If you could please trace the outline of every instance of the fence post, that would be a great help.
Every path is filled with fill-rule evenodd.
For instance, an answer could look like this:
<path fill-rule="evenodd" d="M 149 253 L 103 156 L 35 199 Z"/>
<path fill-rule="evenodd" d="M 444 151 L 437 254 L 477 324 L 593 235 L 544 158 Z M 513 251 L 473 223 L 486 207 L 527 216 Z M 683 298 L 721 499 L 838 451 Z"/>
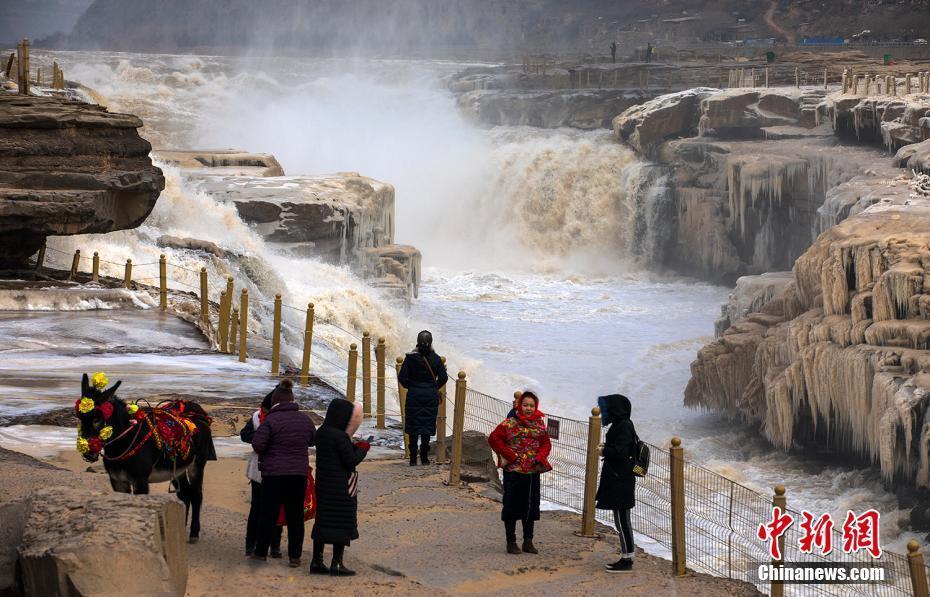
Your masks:
<path fill-rule="evenodd" d="M 247 333 L 248 311 L 248 293 L 247 289 L 243 288 L 241 293 L 241 297 L 239 317 L 239 362 L 246 362 L 247 358 Z"/>
<path fill-rule="evenodd" d="M 671 441 L 670 456 L 670 500 L 672 512 L 672 555 L 673 571 L 676 576 L 684 576 L 686 572 L 685 509 L 684 474 L 684 461 L 680 438 L 674 436 Z"/>
<path fill-rule="evenodd" d="M 233 278 L 228 275 L 227 280 L 226 288 L 227 304 L 223 321 L 224 324 L 222 332 L 222 338 L 221 351 L 225 353 L 235 354 L 237 349 L 236 344 L 229 344 L 229 322 L 232 306 L 234 302 L 234 293 Z"/>
<path fill-rule="evenodd" d="M 92 281 L 96 283 L 99 281 L 99 254 L 95 251 L 93 255 L 92 262 Z"/>
<path fill-rule="evenodd" d="M 765 69 L 765 87 L 768 88 L 769 86 L 769 69 L 767 66 Z"/>
<path fill-rule="evenodd" d="M 465 402 L 465 398 L 467 386 L 465 372 L 459 371 L 456 383 L 456 393 L 455 397 L 453 431 L 452 444 L 452 459 L 450 467 L 450 474 L 448 485 L 453 486 L 458 486 L 461 484 L 460 477 L 462 453 L 462 444 L 464 428 Z"/>
<path fill-rule="evenodd" d="M 299 380 L 302 385 L 309 386 L 309 372 L 313 330 L 314 320 L 314 303 L 308 303 L 306 314 L 305 330 L 301 371 Z"/>
<path fill-rule="evenodd" d="M 167 309 L 167 268 L 166 257 L 163 253 L 159 259 L 159 273 L 160 295 L 160 307 L 163 312 Z"/>
<path fill-rule="evenodd" d="M 771 506 L 779 508 L 783 514 L 787 509 L 786 503 L 785 488 L 783 485 L 777 485 L 774 489 L 774 494 Z M 770 586 L 770 597 L 783 597 L 784 593 L 784 585 L 783 581 L 771 581 Z M 778 538 L 780 552 L 782 557 L 780 560 L 772 560 L 772 566 L 780 566 L 784 560 L 785 552 L 785 539 L 784 534 Z"/>
<path fill-rule="evenodd" d="M 348 365 L 348 372 L 346 392 L 346 399 L 351 402 L 355 402 L 356 386 L 357 364 L 358 351 L 357 353 L 357 345 L 353 342 L 350 346 Z"/>
<path fill-rule="evenodd" d="M 5 75 L 9 80 L 12 67 L 15 58 L 14 53 L 11 53 L 7 62 L 7 65 L 5 71 Z"/>
<path fill-rule="evenodd" d="M 20 90 L 22 95 L 29 95 L 30 91 L 30 50 L 30 43 L 27 37 L 22 40 L 22 59 L 20 62 Z"/>
<path fill-rule="evenodd" d="M 231 296 L 226 290 L 222 290 L 220 294 L 219 319 L 218 324 L 218 339 L 219 349 L 221 353 L 227 353 L 227 335 L 229 328 L 229 318 L 231 302 Z"/>
<path fill-rule="evenodd" d="M 376 348 L 376 384 L 377 389 L 376 402 L 376 429 L 385 429 L 385 339 L 379 337 Z"/>
<path fill-rule="evenodd" d="M 824 67 L 824 89 L 826 90 L 828 87 L 828 69 Z"/>
<path fill-rule="evenodd" d="M 371 343 L 370 332 L 364 331 L 362 341 L 362 388 L 363 410 L 363 418 L 371 418 Z"/>
<path fill-rule="evenodd" d="M 132 272 L 132 262 L 131 258 L 126 260 L 124 275 L 124 285 L 128 290 L 131 286 Z"/>
<path fill-rule="evenodd" d="M 796 88 L 800 88 L 800 82 L 799 69 L 797 66 L 795 69 L 795 76 Z"/>
<path fill-rule="evenodd" d="M 928 597 L 928 583 L 923 555 L 919 550 L 919 543 L 913 539 L 907 544 L 908 556 L 908 562 L 913 592 L 915 597 Z"/>
<path fill-rule="evenodd" d="M 601 412 L 599 407 L 593 407 L 588 423 L 587 453 L 586 458 L 584 492 L 582 511 L 582 524 L 581 531 L 578 535 L 584 537 L 597 537 L 595 530 L 595 499 L 597 486 L 598 466 L 598 461 L 600 453 L 601 423 Z"/>
<path fill-rule="evenodd" d="M 210 303 L 207 299 L 207 268 L 203 267 L 200 270 L 200 319 L 206 327 L 210 325 Z"/>
<path fill-rule="evenodd" d="M 281 293 L 276 293 L 274 301 L 273 330 L 272 333 L 272 352 L 271 371 L 272 375 L 278 375 L 280 368 L 280 347 L 281 325 L 281 316 L 282 302 Z"/>
<path fill-rule="evenodd" d="M 407 392 L 407 389 L 403 387 L 398 379 L 398 389 L 399 405 L 402 427 L 405 431 L 405 408 Z M 403 437 L 405 459 L 409 459 L 409 437 L 404 430 Z M 395 368 L 398 378 L 403 363 L 403 357 L 398 356 L 395 360 Z"/>
<path fill-rule="evenodd" d="M 236 345 L 239 323 L 239 309 L 236 307 L 232 307 L 232 313 L 230 318 L 229 337 L 229 345 L 234 347 Z"/>
<path fill-rule="evenodd" d="M 71 268 L 69 274 L 68 280 L 74 280 L 79 269 L 80 255 L 80 250 L 76 250 L 73 258 Z"/>
<path fill-rule="evenodd" d="M 439 389 L 440 400 L 438 408 L 437 421 L 437 453 L 438 463 L 441 464 L 448 462 L 446 458 L 446 434 L 447 416 L 446 401 L 447 391 L 446 393 L 447 383 Z M 441 361 L 445 367 L 446 357 L 441 357 Z"/>
<path fill-rule="evenodd" d="M 46 244 L 44 241 L 39 251 L 37 256 L 36 267 L 36 271 L 40 271 L 43 265 L 46 252 Z"/>

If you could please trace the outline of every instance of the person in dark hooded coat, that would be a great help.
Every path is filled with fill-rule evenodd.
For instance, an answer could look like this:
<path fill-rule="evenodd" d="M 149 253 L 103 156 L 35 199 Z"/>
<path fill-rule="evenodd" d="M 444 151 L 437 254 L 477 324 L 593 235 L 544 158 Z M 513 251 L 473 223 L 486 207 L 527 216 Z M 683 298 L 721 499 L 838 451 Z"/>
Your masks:
<path fill-rule="evenodd" d="M 405 433 L 409 435 L 410 447 L 410 466 L 416 465 L 418 441 L 420 461 L 424 465 L 429 463 L 428 457 L 430 437 L 436 434 L 436 424 L 440 397 L 439 390 L 448 382 L 448 375 L 440 356 L 432 350 L 432 334 L 425 330 L 418 333 L 416 351 L 406 354 L 398 376 L 398 381 L 407 391 L 405 407 Z"/>
<path fill-rule="evenodd" d="M 351 438 L 362 422 L 362 403 L 353 403 L 343 399 L 334 399 L 329 406 L 323 423 L 316 433 L 316 489 L 317 509 L 312 533 L 313 545 L 313 557 L 309 572 L 316 574 L 330 574 L 336 576 L 348 576 L 356 574 L 343 565 L 344 548 L 350 544 L 351 540 L 358 539 L 357 510 L 358 504 L 356 492 L 357 482 L 356 466 L 364 459 L 370 447 L 369 442 L 359 441 L 353 442 Z M 323 562 L 325 544 L 333 544 L 333 560 L 328 569 Z"/>
<path fill-rule="evenodd" d="M 632 568 L 634 549 L 633 533 L 629 514 L 635 505 L 635 477 L 633 473 L 633 458 L 638 437 L 631 419 L 631 401 L 620 393 L 598 397 L 603 426 L 609 426 L 602 453 L 603 462 L 599 485 L 596 495 L 596 509 L 612 510 L 620 541 L 621 560 L 606 566 L 608 572 L 630 572 Z"/>

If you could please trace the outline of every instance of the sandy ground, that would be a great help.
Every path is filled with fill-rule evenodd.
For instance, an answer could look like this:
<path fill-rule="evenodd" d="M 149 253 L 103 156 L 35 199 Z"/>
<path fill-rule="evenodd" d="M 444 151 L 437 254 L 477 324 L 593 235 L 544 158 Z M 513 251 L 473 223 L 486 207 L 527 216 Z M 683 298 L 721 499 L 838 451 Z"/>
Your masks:
<path fill-rule="evenodd" d="M 653 595 L 757 595 L 756 590 L 747 584 L 699 575 L 674 578 L 668 561 L 637 553 L 634 574 L 607 575 L 602 566 L 616 559 L 616 539 L 612 531 L 602 527 L 606 539 L 594 540 L 574 536 L 580 523 L 577 513 L 544 512 L 535 536 L 540 555 L 506 555 L 498 503 L 485 485 L 453 488 L 443 485 L 444 471 L 437 466 L 410 467 L 399 459 L 396 452 L 382 450 L 360 466 L 360 538 L 347 550 L 346 564 L 359 573 L 355 578 L 334 578 L 308 575 L 310 543 L 308 525 L 303 567 L 291 570 L 282 559 L 257 564 L 244 558 L 244 530 L 250 490 L 244 475 L 245 462 L 241 455 L 230 455 L 208 465 L 201 542 L 188 546 L 190 573 L 187 595 L 298 595 L 330 589 L 357 595 L 494 593 L 504 595 L 533 594 L 557 595 L 608 594 Z M 0 450 L 0 503 L 24 495 L 35 487 L 55 484 L 110 489 L 102 469 L 92 473 L 75 452 L 68 451 L 41 463 L 18 453 Z M 167 491 L 167 483 L 152 486 L 152 493 Z"/>

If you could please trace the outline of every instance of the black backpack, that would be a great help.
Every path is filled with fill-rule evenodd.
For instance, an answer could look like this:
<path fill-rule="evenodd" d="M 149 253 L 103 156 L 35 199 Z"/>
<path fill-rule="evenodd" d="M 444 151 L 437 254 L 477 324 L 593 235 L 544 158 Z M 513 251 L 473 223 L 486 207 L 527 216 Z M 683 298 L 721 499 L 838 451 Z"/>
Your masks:
<path fill-rule="evenodd" d="M 632 471 L 635 477 L 644 477 L 648 474 L 648 470 L 650 462 L 650 450 L 647 444 L 639 439 L 638 435 L 634 433 L 634 449 L 632 457 L 633 461 L 633 467 Z"/>

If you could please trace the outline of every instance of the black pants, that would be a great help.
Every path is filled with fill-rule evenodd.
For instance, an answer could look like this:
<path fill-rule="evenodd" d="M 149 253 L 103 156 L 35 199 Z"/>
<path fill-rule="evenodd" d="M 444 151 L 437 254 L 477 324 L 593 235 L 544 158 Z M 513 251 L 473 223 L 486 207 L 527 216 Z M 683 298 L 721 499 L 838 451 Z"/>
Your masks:
<path fill-rule="evenodd" d="M 314 540 L 313 543 L 313 557 L 314 561 L 322 561 L 323 559 L 325 545 L 322 541 Z M 342 563 L 345 549 L 345 545 L 333 544 L 333 556 L 332 563 Z"/>
<path fill-rule="evenodd" d="M 517 520 L 504 520 L 506 537 L 508 542 L 516 542 L 516 524 Z M 534 530 L 535 520 L 522 520 L 523 538 L 525 540 L 532 540 L 534 535 Z"/>
<path fill-rule="evenodd" d="M 260 523 L 262 485 L 254 481 L 250 481 L 251 489 L 251 503 L 248 517 L 245 542 L 247 552 L 254 552 L 258 539 Z M 270 548 L 273 553 L 279 553 L 280 549 L 282 533 L 282 527 L 275 525 L 270 540 Z"/>
<path fill-rule="evenodd" d="M 419 439 L 419 453 L 421 462 L 425 463 L 428 462 L 428 458 L 430 439 L 430 434 L 421 434 L 418 436 L 414 434 L 409 435 L 410 441 L 409 449 L 410 455 L 410 461 L 415 462 L 418 450 L 418 437 Z"/>
<path fill-rule="evenodd" d="M 631 508 L 619 510 L 613 510 L 614 519 L 620 542 L 620 551 L 623 558 L 632 559 L 634 552 L 634 543 L 632 527 L 630 517 Z"/>
<path fill-rule="evenodd" d="M 288 532 L 288 556 L 293 559 L 300 559 L 304 535 L 303 509 L 307 479 L 306 475 L 263 476 L 259 532 L 255 555 L 260 556 L 267 556 L 268 549 L 281 506 L 283 504 Z"/>

